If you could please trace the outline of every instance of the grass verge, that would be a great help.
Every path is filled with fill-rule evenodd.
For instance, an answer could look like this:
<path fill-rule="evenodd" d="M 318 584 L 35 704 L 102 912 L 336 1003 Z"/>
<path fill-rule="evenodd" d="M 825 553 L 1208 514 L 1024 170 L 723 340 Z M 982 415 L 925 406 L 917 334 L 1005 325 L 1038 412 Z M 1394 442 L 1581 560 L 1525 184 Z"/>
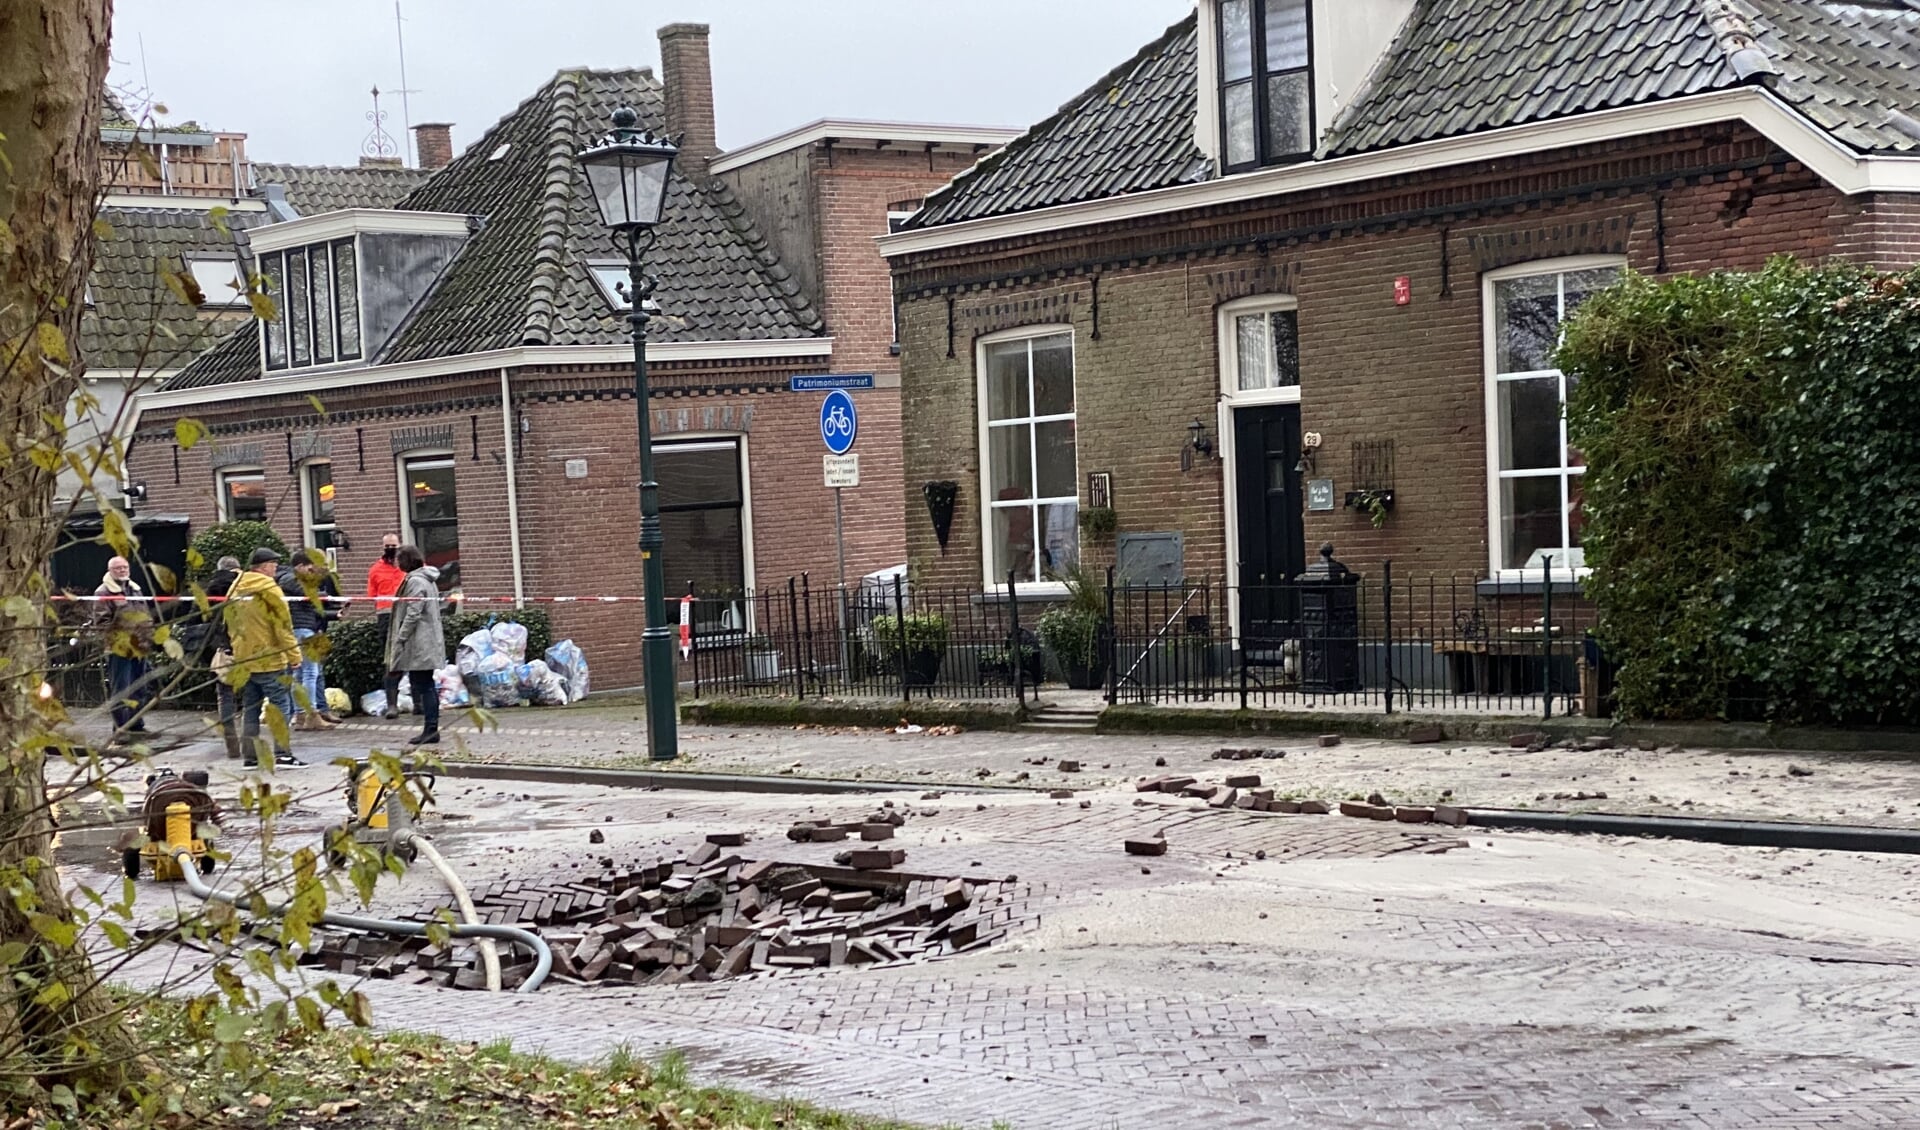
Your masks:
<path fill-rule="evenodd" d="M 564 1127 L 579 1130 L 911 1130 L 906 1124 L 833 1113 L 797 1103 L 765 1100 L 691 1084 L 678 1054 L 650 1063 L 621 1047 L 597 1065 L 581 1067 L 514 1051 L 505 1039 L 481 1046 L 422 1035 L 338 1028 L 259 1041 L 246 1068 L 220 1063 L 217 1049 L 178 1043 L 183 1028 L 180 1005 L 160 1001 L 143 1006 L 137 1021 L 143 1042 L 154 1049 L 152 1066 L 171 1081 L 163 1098 L 171 1113 L 115 1119 L 93 1111 L 66 1125 L 118 1130 L 519 1130 L 531 1127 Z M 32 1126 L 60 1125 L 56 1111 Z"/>

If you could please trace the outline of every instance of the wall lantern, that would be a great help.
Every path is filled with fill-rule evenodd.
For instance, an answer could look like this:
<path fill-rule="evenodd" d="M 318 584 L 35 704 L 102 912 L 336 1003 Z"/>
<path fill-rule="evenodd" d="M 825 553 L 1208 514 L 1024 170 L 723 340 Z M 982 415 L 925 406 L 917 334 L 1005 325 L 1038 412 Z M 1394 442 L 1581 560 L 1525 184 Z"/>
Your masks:
<path fill-rule="evenodd" d="M 1207 432 L 1204 424 L 1197 416 L 1188 427 L 1189 441 L 1182 449 L 1181 458 L 1181 468 L 1183 472 L 1191 471 L 1195 455 L 1210 456 L 1214 453 L 1214 442 Z"/>

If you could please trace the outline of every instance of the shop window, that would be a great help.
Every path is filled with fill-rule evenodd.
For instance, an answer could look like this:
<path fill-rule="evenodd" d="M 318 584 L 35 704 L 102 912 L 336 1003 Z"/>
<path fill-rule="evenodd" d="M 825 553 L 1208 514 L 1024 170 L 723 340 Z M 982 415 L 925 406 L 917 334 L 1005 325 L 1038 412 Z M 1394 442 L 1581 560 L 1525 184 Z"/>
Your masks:
<path fill-rule="evenodd" d="M 1005 584 L 1010 573 L 1022 584 L 1049 581 L 1078 563 L 1078 489 L 1073 338 L 1071 332 L 1052 329 L 1004 337 L 983 344 L 980 351 L 984 492 L 987 499 L 986 578 L 989 585 Z"/>
<path fill-rule="evenodd" d="M 407 525 L 411 542 L 421 550 L 426 563 L 440 570 L 439 585 L 443 592 L 459 587 L 459 534 L 457 490 L 454 459 L 449 455 L 417 455 L 402 459 L 402 477 L 405 485 Z"/>
<path fill-rule="evenodd" d="M 748 527 L 741 442 L 735 439 L 655 443 L 654 454 L 663 537 L 662 562 L 669 602 L 689 592 L 695 595 L 694 634 L 706 637 L 745 630 L 745 597 L 748 584 Z"/>
<path fill-rule="evenodd" d="M 302 467 L 304 512 L 306 521 L 306 545 L 328 552 L 330 557 L 335 543 L 336 522 L 335 515 L 335 488 L 330 461 L 314 461 Z"/>
<path fill-rule="evenodd" d="M 1230 172 L 1301 159 L 1311 154 L 1314 138 L 1311 80 L 1311 29 L 1308 0 L 1221 0 L 1217 8 L 1224 166 Z"/>
<path fill-rule="evenodd" d="M 1555 264 L 1532 264 L 1491 273 L 1486 278 L 1490 516 L 1491 566 L 1496 572 L 1539 571 L 1549 556 L 1556 572 L 1569 573 L 1585 567 L 1581 546 L 1583 457 L 1568 441 L 1565 408 L 1572 381 L 1552 363 L 1566 321 L 1590 294 L 1616 281 L 1623 269 L 1617 260 L 1573 260 Z"/>
<path fill-rule="evenodd" d="M 257 469 L 228 469 L 218 473 L 217 478 L 220 512 L 223 521 L 247 521 L 268 522 L 268 511 L 264 471 Z"/>

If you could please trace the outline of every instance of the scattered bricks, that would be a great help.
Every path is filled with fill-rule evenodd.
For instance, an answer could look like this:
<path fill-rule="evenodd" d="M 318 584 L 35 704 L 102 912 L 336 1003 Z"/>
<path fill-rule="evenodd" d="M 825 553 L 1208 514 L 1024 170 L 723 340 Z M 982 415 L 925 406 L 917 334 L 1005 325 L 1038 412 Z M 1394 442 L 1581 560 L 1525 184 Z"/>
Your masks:
<path fill-rule="evenodd" d="M 834 896 L 832 891 L 824 885 L 813 890 L 800 900 L 800 905 L 804 907 L 821 907 L 830 905 L 831 901 Z M 850 863 L 852 853 L 848 851 L 849 861 Z"/>
<path fill-rule="evenodd" d="M 604 833 L 598 829 L 592 829 L 589 835 L 589 843 L 595 845 L 604 844 L 606 839 Z"/>
<path fill-rule="evenodd" d="M 1455 826 L 1465 826 L 1468 821 L 1468 812 L 1466 808 L 1450 805 L 1439 805 L 1434 808 L 1434 821 L 1440 823 Z"/>
<path fill-rule="evenodd" d="M 724 925 L 711 928 L 711 939 L 713 944 L 729 949 L 757 936 L 757 931 L 750 927 L 735 925 Z"/>
<path fill-rule="evenodd" d="M 1581 752 L 1597 752 L 1613 748 L 1615 743 L 1610 737 L 1596 735 L 1588 737 L 1580 741 L 1578 747 Z"/>
<path fill-rule="evenodd" d="M 1209 808 L 1222 809 L 1232 808 L 1236 802 L 1239 795 L 1237 789 L 1228 788 L 1218 792 L 1208 802 Z"/>
<path fill-rule="evenodd" d="M 706 838 L 706 844 L 718 847 L 738 847 L 745 844 L 748 837 L 746 832 L 741 831 L 710 833 Z"/>
<path fill-rule="evenodd" d="M 1369 803 L 1353 801 L 1341 801 L 1339 807 L 1341 814 L 1346 816 L 1367 819 L 1393 819 L 1393 809 L 1389 806 L 1382 806 Z"/>
<path fill-rule="evenodd" d="M 811 829 L 809 837 L 810 841 L 815 843 L 836 842 L 846 839 L 848 834 L 845 828 L 834 826 L 823 827 L 817 826 Z"/>
<path fill-rule="evenodd" d="M 1135 784 L 1135 791 L 1141 793 L 1163 791 L 1164 785 L 1177 778 L 1163 776 L 1145 779 Z"/>
<path fill-rule="evenodd" d="M 1443 741 L 1445 736 L 1442 727 L 1437 724 L 1422 724 L 1414 727 L 1408 731 L 1404 740 L 1412 744 L 1433 744 Z"/>
<path fill-rule="evenodd" d="M 725 976 L 740 976 L 749 970 L 756 945 L 755 939 L 748 938 L 740 941 L 727 950 L 715 972 Z"/>
<path fill-rule="evenodd" d="M 828 905 L 836 912 L 842 913 L 863 911 L 871 908 L 875 903 L 875 896 L 866 891 L 849 891 L 831 894 Z"/>
<path fill-rule="evenodd" d="M 879 813 L 873 823 L 885 823 L 897 828 L 903 826 L 908 816 L 904 811 L 896 810 L 895 811 Z"/>
<path fill-rule="evenodd" d="M 710 841 L 700 845 L 692 854 L 688 856 L 686 861 L 692 868 L 697 869 L 704 867 L 718 858 L 720 849 L 718 845 Z"/>
<path fill-rule="evenodd" d="M 889 869 L 904 861 L 906 857 L 905 849 L 893 848 L 891 849 L 870 849 L 856 850 L 851 853 L 850 865 L 857 870 L 882 870 Z"/>
<path fill-rule="evenodd" d="M 1543 735 L 1537 732 L 1528 731 L 1510 735 L 1508 747 L 1518 749 L 1527 749 L 1544 741 Z"/>
<path fill-rule="evenodd" d="M 1198 783 L 1182 788 L 1180 795 L 1185 797 L 1210 800 L 1220 790 L 1220 786 L 1210 784 Z"/>
<path fill-rule="evenodd" d="M 1228 788 L 1237 789 L 1249 789 L 1260 788 L 1262 781 L 1258 774 L 1244 774 L 1242 775 L 1231 775 L 1225 778 L 1225 784 Z"/>
<path fill-rule="evenodd" d="M 599 979 L 608 969 L 612 965 L 615 955 L 614 951 L 610 949 L 603 949 L 590 961 L 580 966 L 579 971 L 581 979 L 591 981 Z"/>
<path fill-rule="evenodd" d="M 1301 802 L 1290 799 L 1273 800 L 1267 810 L 1288 814 L 1299 814 L 1302 810 Z"/>
<path fill-rule="evenodd" d="M 1068 760 L 1061 760 L 1057 766 L 1058 770 L 1063 773 L 1076 773 L 1081 771 L 1081 766 L 1078 761 Z"/>
<path fill-rule="evenodd" d="M 971 901 L 971 892 L 964 880 L 956 878 L 948 881 L 942 889 L 940 897 L 943 906 L 950 911 L 965 907 Z"/>
<path fill-rule="evenodd" d="M 790 827 L 786 833 L 789 840 L 795 842 L 809 842 L 816 826 L 808 824 L 797 824 Z"/>
<path fill-rule="evenodd" d="M 1286 751 L 1281 749 L 1266 749 L 1262 751 L 1262 758 L 1272 760 L 1282 759 L 1286 757 Z"/>
<path fill-rule="evenodd" d="M 777 897 L 784 902 L 796 901 L 821 886 L 820 881 L 812 876 L 805 876 L 777 889 Z"/>
<path fill-rule="evenodd" d="M 1392 804 L 1371 806 L 1372 810 L 1369 814 L 1372 819 L 1380 821 L 1394 821 L 1396 809 Z"/>
<path fill-rule="evenodd" d="M 1156 856 L 1165 855 L 1167 848 L 1167 844 L 1163 836 L 1156 836 L 1152 838 L 1127 839 L 1124 844 L 1126 854 L 1140 856 Z"/>
<path fill-rule="evenodd" d="M 1810 777 L 1815 773 L 1812 769 L 1796 764 L 1790 763 L 1787 769 L 1787 775 L 1794 777 Z"/>
<path fill-rule="evenodd" d="M 1071 799 L 1074 795 L 1074 791 L 1070 789 L 1056 789 L 1049 792 L 1049 798 L 1058 800 Z"/>
<path fill-rule="evenodd" d="M 1341 738 L 1339 734 L 1329 733 L 1319 735 L 1318 740 L 1318 745 L 1323 748 L 1332 747 L 1337 746 L 1341 744 Z"/>
<path fill-rule="evenodd" d="M 1412 824 L 1429 823 L 1435 819 L 1435 808 L 1420 806 L 1397 806 L 1394 810 L 1394 818 L 1399 822 Z"/>
<path fill-rule="evenodd" d="M 763 860 L 746 864 L 738 875 L 737 880 L 743 888 L 757 885 L 760 879 L 772 870 L 776 865 L 773 861 Z"/>
<path fill-rule="evenodd" d="M 1302 814 L 1317 815 L 1325 815 L 1330 814 L 1330 808 L 1327 802 L 1316 800 L 1306 800 L 1300 802 L 1298 811 Z"/>
<path fill-rule="evenodd" d="M 1251 795 L 1256 799 L 1263 802 L 1269 802 L 1273 800 L 1275 790 L 1272 788 L 1251 787 Z"/>
<path fill-rule="evenodd" d="M 883 822 L 863 825 L 860 830 L 860 837 L 863 842 L 875 842 L 893 839 L 895 828 L 893 824 Z"/>
<path fill-rule="evenodd" d="M 1238 809 L 1265 811 L 1265 801 L 1248 793 L 1239 796 L 1234 804 Z"/>

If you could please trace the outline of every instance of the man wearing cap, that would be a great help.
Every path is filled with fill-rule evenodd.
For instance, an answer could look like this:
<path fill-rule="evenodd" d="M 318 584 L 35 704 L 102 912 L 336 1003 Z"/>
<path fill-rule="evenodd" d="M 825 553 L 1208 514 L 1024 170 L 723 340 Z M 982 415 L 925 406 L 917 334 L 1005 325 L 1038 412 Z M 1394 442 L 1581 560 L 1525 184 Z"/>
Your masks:
<path fill-rule="evenodd" d="M 263 703 L 269 703 L 280 712 L 283 724 L 290 727 L 294 709 L 290 687 L 294 673 L 301 661 L 301 649 L 293 630 L 291 611 L 276 577 L 281 556 L 265 546 L 253 551 L 248 570 L 235 579 L 222 608 L 233 658 L 223 679 L 239 694 L 243 728 L 244 768 L 257 768 L 258 742 Z M 274 758 L 276 765 L 295 766 L 304 764 L 276 740 Z"/>

